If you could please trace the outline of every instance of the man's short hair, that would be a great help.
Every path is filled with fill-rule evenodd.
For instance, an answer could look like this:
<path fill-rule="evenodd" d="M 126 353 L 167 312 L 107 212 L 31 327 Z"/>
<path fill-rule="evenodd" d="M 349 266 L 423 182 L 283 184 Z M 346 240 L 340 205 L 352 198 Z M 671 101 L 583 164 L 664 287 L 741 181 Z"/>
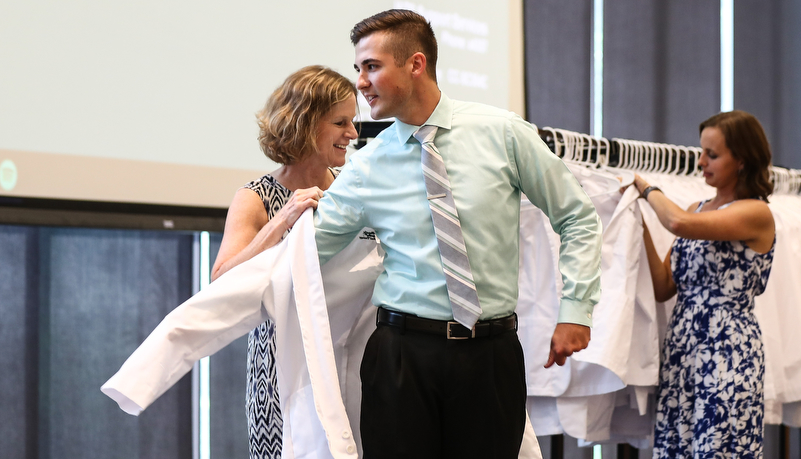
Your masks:
<path fill-rule="evenodd" d="M 429 22 L 421 15 L 410 10 L 392 9 L 377 14 L 363 20 L 354 26 L 350 35 L 351 40 L 354 46 L 362 39 L 376 32 L 386 32 L 391 38 L 386 44 L 388 52 L 393 55 L 397 67 L 403 65 L 410 56 L 417 52 L 421 52 L 425 55 L 427 62 L 427 74 L 436 82 L 437 43 L 434 32 Z"/>

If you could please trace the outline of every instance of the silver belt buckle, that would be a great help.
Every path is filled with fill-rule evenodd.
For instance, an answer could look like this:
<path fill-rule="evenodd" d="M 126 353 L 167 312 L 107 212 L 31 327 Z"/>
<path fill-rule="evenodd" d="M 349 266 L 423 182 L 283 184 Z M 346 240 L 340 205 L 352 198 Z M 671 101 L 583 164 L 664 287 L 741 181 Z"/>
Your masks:
<path fill-rule="evenodd" d="M 453 321 L 448 321 L 446 329 L 446 336 L 448 340 L 462 340 L 466 339 L 475 338 L 475 325 L 471 330 L 471 336 L 460 337 L 451 335 L 451 325 L 458 325 L 463 326 L 459 322 Z"/>

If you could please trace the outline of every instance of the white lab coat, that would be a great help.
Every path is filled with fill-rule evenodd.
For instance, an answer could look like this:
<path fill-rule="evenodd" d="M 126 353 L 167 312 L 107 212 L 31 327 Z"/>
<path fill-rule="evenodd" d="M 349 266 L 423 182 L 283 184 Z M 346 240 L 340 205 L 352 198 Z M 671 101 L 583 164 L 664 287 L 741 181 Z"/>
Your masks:
<path fill-rule="evenodd" d="M 359 368 L 366 341 L 375 326 L 375 309 L 370 303 L 374 282 L 382 270 L 380 248 L 374 239 L 357 239 L 320 269 L 310 210 L 302 215 L 285 241 L 231 270 L 170 313 L 101 389 L 129 414 L 138 414 L 183 376 L 197 360 L 215 352 L 270 317 L 276 322 L 277 339 L 276 361 L 283 416 L 283 458 L 352 458 L 362 454 L 359 430 L 360 391 Z M 519 457 L 542 459 L 534 431 L 528 421 Z"/>

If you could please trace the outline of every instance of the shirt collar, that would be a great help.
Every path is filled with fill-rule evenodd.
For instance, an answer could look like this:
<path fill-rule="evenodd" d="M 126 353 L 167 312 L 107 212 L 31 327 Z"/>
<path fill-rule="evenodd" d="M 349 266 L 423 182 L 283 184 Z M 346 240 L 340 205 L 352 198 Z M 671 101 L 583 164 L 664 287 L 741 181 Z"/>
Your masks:
<path fill-rule="evenodd" d="M 441 92 L 441 97 L 436 107 L 424 125 L 431 125 L 450 130 L 451 126 L 453 111 L 453 105 L 451 99 L 448 98 L 444 92 Z M 397 120 L 395 122 L 398 139 L 401 144 L 405 144 L 414 133 L 421 126 L 410 125 Z"/>

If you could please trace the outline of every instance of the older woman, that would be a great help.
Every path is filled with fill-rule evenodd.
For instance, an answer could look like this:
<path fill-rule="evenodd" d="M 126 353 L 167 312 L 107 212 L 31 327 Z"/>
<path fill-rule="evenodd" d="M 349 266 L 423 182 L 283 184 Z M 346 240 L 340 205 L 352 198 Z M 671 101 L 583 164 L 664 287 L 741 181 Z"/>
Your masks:
<path fill-rule="evenodd" d="M 280 87 L 275 90 L 258 116 L 260 146 L 266 156 L 281 165 L 278 169 L 246 185 L 236 192 L 228 212 L 223 238 L 212 272 L 212 280 L 282 240 L 302 212 L 309 207 L 316 208 L 317 202 L 336 177 L 336 168 L 344 165 L 347 145 L 358 136 L 352 121 L 356 114 L 356 91 L 353 83 L 333 70 L 319 66 L 308 66 L 290 75 Z M 272 322 L 266 322 L 249 333 L 248 345 L 246 402 L 249 433 L 250 458 L 281 458 L 282 422 L 274 361 L 275 331 Z"/>
<path fill-rule="evenodd" d="M 761 125 L 752 115 L 740 110 L 717 114 L 700 124 L 700 143 L 703 151 L 699 161 L 706 183 L 717 190 L 714 198 L 693 204 L 685 211 L 637 175 L 634 184 L 655 211 L 661 223 L 677 237 L 665 260 L 659 259 L 647 228 L 644 233 L 656 301 L 665 301 L 678 293 L 677 302 L 668 326 L 662 356 L 657 406 L 654 458 L 762 457 L 764 402 L 763 390 L 764 356 L 760 330 L 753 312 L 755 296 L 764 291 L 772 265 L 776 226 L 766 200 L 773 188 L 769 179 L 770 149 Z"/>

